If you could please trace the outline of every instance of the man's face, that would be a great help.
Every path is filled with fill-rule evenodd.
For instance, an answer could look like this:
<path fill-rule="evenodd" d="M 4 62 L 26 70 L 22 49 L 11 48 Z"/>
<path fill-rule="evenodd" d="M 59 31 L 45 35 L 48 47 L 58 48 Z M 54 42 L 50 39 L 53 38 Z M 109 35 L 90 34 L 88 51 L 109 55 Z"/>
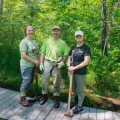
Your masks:
<path fill-rule="evenodd" d="M 77 35 L 76 38 L 76 40 L 79 44 L 79 42 L 83 42 L 83 37 L 81 35 Z"/>
<path fill-rule="evenodd" d="M 58 29 L 53 29 L 52 32 L 53 37 L 57 38 L 60 37 L 60 30 Z"/>

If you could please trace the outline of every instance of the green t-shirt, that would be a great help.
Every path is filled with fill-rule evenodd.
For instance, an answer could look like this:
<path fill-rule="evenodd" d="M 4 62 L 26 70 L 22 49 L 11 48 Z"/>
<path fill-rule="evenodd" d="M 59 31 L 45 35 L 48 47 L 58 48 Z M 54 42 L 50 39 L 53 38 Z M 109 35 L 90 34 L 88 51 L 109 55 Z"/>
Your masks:
<path fill-rule="evenodd" d="M 58 60 L 58 57 L 63 56 L 67 56 L 68 55 L 67 46 L 65 42 L 61 39 L 57 40 L 52 40 L 54 39 L 50 38 L 48 40 L 44 42 L 40 50 L 42 54 L 43 52 L 45 56 L 45 59 L 49 60 L 54 61 Z"/>
<path fill-rule="evenodd" d="M 20 47 L 20 52 L 26 52 L 26 53 L 31 59 L 36 60 L 37 60 L 37 58 L 39 51 L 38 45 L 35 40 L 30 40 L 24 39 L 20 42 L 19 49 Z M 21 66 L 30 67 L 34 67 L 35 65 L 35 64 L 26 60 L 21 56 L 20 65 Z"/>

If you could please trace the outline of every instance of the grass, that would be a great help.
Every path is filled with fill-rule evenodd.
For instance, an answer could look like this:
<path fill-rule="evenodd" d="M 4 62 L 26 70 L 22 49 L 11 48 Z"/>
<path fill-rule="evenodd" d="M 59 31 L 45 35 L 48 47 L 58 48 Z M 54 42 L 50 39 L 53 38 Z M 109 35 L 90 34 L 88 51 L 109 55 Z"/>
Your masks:
<path fill-rule="evenodd" d="M 83 105 L 86 106 L 97 108 L 104 109 L 113 110 L 111 111 L 115 110 L 113 111 L 119 111 L 120 109 L 117 109 L 112 106 L 112 107 L 110 106 L 111 102 L 109 104 L 109 100 L 106 99 L 110 97 L 114 98 L 118 98 L 116 99 L 120 100 L 120 95 L 116 92 L 114 92 L 106 91 L 106 97 L 104 93 L 104 95 L 98 94 L 93 90 L 95 90 L 94 87 L 96 86 L 93 86 L 95 82 L 92 80 L 87 80 L 86 82 L 85 97 Z M 1 72 L 0 77 L 0 87 L 7 88 L 12 90 L 19 91 L 21 83 L 21 78 L 20 74 L 19 74 L 15 76 L 16 75 L 11 75 L 7 74 L 7 75 L 3 72 Z M 68 95 L 69 81 L 67 77 L 65 81 L 64 79 L 65 86 L 67 86 L 63 89 L 61 89 L 61 93 L 60 98 L 61 101 L 66 102 L 68 101 Z M 33 96 L 35 95 L 35 81 L 30 85 L 29 89 L 30 87 L 29 91 L 30 89 L 30 94 L 28 95 Z M 39 95 L 41 95 L 41 77 L 39 74 Z M 49 98 L 54 99 L 52 93 L 49 93 Z M 50 85 L 52 85 L 52 80 L 50 80 Z"/>

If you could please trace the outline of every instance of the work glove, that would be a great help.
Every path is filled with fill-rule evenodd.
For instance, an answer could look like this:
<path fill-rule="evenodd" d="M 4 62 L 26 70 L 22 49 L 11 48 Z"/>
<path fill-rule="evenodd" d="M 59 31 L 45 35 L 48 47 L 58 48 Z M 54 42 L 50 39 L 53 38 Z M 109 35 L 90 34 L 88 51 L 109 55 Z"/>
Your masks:
<path fill-rule="evenodd" d="M 44 70 L 44 65 L 42 64 L 40 64 L 39 68 L 41 69 L 39 70 L 43 72 Z"/>
<path fill-rule="evenodd" d="M 62 68 L 62 67 L 64 64 L 63 60 L 62 62 L 58 63 L 58 67 L 56 68 L 60 68 L 58 69 Z"/>

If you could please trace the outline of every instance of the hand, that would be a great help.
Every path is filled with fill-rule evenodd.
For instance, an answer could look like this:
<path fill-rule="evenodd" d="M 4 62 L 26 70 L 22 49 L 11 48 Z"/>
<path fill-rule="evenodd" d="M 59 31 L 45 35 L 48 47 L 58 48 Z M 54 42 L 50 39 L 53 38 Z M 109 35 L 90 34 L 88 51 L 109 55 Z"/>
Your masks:
<path fill-rule="evenodd" d="M 36 60 L 34 60 L 35 65 L 38 66 L 40 65 L 40 61 Z"/>
<path fill-rule="evenodd" d="M 40 71 L 44 71 L 44 65 L 42 64 L 40 64 L 39 69 L 40 67 Z"/>
<path fill-rule="evenodd" d="M 62 62 L 58 63 L 58 67 L 56 67 L 60 69 L 64 64 L 63 60 Z"/>
<path fill-rule="evenodd" d="M 73 71 L 77 69 L 73 66 L 69 66 L 68 69 L 69 72 L 75 72 Z"/>

